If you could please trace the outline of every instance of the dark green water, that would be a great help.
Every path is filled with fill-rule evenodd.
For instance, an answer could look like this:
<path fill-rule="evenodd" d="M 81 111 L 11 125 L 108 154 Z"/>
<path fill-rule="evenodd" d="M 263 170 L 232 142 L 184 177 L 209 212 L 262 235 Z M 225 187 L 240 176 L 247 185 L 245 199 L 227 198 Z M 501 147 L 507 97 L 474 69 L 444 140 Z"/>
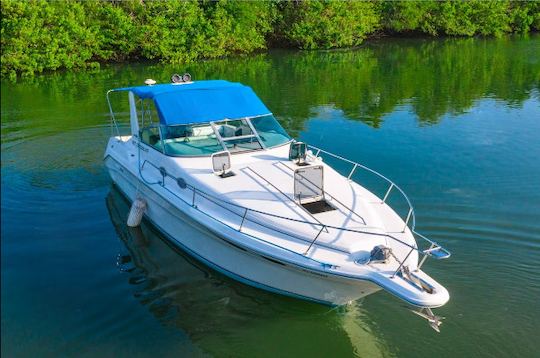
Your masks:
<path fill-rule="evenodd" d="M 196 79 L 226 79 L 250 84 L 294 136 L 367 165 L 387 175 L 403 187 L 416 206 L 418 230 L 447 247 L 454 254 L 448 262 L 428 262 L 425 269 L 449 289 L 452 300 L 437 313 L 447 317 L 439 335 L 398 300 L 382 291 L 346 307 L 335 309 L 274 295 L 227 279 L 169 247 L 151 226 L 128 230 L 125 224 L 129 204 L 112 188 L 101 159 L 109 132 L 105 90 L 140 83 L 148 76 L 166 82 L 172 73 L 184 71 L 172 66 L 139 64 L 105 67 L 95 72 L 57 73 L 14 84 L 1 81 L 2 154 L 1 221 L 1 354 L 6 357 L 81 356 L 117 357 L 121 356 L 314 357 L 511 357 L 537 357 L 540 350 L 540 52 L 540 36 L 527 38 L 383 41 L 355 51 L 317 52 L 276 52 L 266 55 L 201 63 L 187 68 Z"/>

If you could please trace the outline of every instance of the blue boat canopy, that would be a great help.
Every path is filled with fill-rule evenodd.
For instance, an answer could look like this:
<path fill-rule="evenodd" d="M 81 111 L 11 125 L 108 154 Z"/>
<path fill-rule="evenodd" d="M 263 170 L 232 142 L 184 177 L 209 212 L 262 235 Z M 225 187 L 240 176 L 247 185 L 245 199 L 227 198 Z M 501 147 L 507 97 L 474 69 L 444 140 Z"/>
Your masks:
<path fill-rule="evenodd" d="M 237 83 L 220 80 L 210 80 L 208 81 L 198 81 L 190 83 L 172 84 L 165 84 L 120 88 L 112 91 L 131 91 L 142 99 L 152 99 L 155 104 L 161 123 L 165 125 L 174 125 L 198 123 L 228 119 L 234 119 L 272 114 L 250 87 Z"/>

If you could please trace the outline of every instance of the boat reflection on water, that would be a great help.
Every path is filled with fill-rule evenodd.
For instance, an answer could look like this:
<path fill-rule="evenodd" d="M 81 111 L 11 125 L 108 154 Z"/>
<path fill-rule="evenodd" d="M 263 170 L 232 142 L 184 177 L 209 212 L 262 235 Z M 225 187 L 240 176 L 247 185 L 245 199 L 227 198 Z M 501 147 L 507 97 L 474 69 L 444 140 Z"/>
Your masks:
<path fill-rule="evenodd" d="M 365 321 L 369 321 L 359 302 L 333 309 L 326 306 L 299 300 L 257 289 L 232 280 L 198 262 L 174 246 L 162 236 L 158 230 L 144 219 L 140 227 L 132 228 L 126 225 L 130 204 L 120 191 L 113 185 L 106 199 L 107 207 L 118 236 L 126 247 L 126 252 L 119 254 L 117 260 L 118 268 L 134 287 L 133 294 L 164 326 L 180 329 L 204 351 L 219 355 L 249 356 L 257 352 L 273 355 L 282 353 L 295 354 L 376 356 L 392 356 L 385 343 L 373 334 L 372 329 Z"/>

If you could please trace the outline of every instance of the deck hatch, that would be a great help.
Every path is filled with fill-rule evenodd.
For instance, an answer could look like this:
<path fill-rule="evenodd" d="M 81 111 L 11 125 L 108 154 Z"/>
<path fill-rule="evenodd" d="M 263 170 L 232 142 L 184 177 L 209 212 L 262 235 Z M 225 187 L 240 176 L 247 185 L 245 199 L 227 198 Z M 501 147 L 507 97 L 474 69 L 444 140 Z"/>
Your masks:
<path fill-rule="evenodd" d="M 317 201 L 324 199 L 323 165 L 317 165 L 315 166 L 310 166 L 298 168 L 294 172 L 294 196 L 298 201 L 299 203 Z"/>
<path fill-rule="evenodd" d="M 323 165 L 317 165 L 315 166 L 311 166 L 299 168 L 294 171 L 294 195 L 300 205 L 304 208 L 311 214 L 317 214 L 334 210 L 336 209 L 325 200 Z"/>
<path fill-rule="evenodd" d="M 307 203 L 302 203 L 301 205 L 308 211 L 312 214 L 317 214 L 330 211 L 337 210 L 325 200 L 321 200 Z"/>

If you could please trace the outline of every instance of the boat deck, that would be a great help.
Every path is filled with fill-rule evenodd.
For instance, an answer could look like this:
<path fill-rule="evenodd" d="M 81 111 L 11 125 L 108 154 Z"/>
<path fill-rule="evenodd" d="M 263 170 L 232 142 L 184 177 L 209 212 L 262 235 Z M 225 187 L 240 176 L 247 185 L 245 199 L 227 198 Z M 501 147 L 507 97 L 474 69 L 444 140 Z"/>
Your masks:
<path fill-rule="evenodd" d="M 189 171 L 205 189 L 224 200 L 253 210 L 243 217 L 243 213 L 236 208 L 238 215 L 227 215 L 220 206 L 207 200 L 205 207 L 220 220 L 233 227 L 242 226 L 242 232 L 320 261 L 343 267 L 348 265 L 352 269 L 357 269 L 356 261 L 365 262 L 369 257 L 371 250 L 379 244 L 391 247 L 395 255 L 402 258 L 409 252 L 409 247 L 387 237 L 387 234 L 411 245 L 417 245 L 408 228 L 402 233 L 405 223 L 394 211 L 379 198 L 361 186 L 343 177 L 329 166 L 321 162 L 312 163 L 324 165 L 324 188 L 326 201 L 335 209 L 311 215 L 294 197 L 294 171 L 298 166 L 288 159 L 283 149 L 277 148 L 268 153 L 233 157 L 233 171 L 235 175 L 222 178 L 203 168 L 194 168 Z M 417 261 L 417 255 L 410 255 L 410 264 L 414 267 Z M 384 265 L 386 270 L 396 270 L 398 263 L 394 265 Z M 263 214 L 255 211 L 267 213 L 273 216 Z"/>

